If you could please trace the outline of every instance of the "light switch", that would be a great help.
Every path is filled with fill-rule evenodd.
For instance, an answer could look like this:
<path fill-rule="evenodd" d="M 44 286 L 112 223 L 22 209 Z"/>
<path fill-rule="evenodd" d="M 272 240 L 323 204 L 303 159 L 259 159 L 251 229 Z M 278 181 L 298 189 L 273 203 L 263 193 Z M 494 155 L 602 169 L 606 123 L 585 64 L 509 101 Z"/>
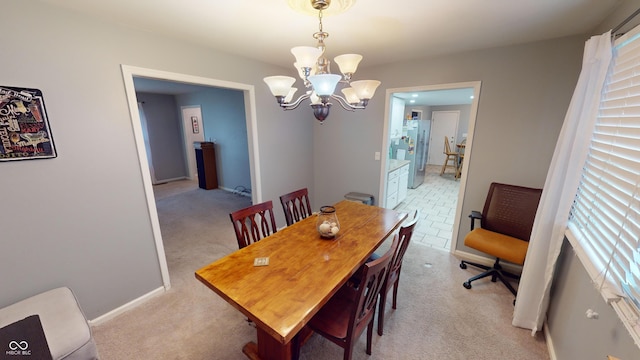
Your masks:
<path fill-rule="evenodd" d="M 381 153 L 379 152 L 375 152 L 374 155 L 374 160 L 380 160 L 381 158 Z"/>

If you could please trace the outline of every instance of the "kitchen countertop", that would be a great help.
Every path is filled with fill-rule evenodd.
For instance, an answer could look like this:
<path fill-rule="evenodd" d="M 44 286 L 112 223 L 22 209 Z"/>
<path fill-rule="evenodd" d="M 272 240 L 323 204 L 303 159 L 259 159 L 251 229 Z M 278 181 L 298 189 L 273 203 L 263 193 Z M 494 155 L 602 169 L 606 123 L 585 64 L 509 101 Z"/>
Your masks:
<path fill-rule="evenodd" d="M 405 160 L 389 159 L 389 163 L 388 172 L 391 172 L 406 165 L 410 164 L 410 162 L 409 160 Z"/>

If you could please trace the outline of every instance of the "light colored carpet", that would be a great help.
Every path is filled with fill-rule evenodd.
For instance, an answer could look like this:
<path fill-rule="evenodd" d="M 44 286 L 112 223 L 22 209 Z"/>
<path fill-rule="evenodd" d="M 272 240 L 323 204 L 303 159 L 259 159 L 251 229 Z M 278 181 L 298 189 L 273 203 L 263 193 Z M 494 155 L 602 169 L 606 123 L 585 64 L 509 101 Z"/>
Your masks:
<path fill-rule="evenodd" d="M 195 270 L 236 250 L 237 245 L 228 215 L 231 211 L 250 205 L 250 199 L 219 190 L 195 189 L 193 183 L 180 182 L 156 186 L 157 204 L 172 286 L 169 291 L 92 329 L 102 360 L 127 359 L 245 359 L 241 351 L 244 344 L 256 338 L 255 330 L 240 313 L 193 277 Z M 353 352 L 353 359 L 550 359 L 543 336 L 532 337 L 530 331 L 511 326 L 513 297 L 503 285 L 486 280 L 475 283 L 470 291 L 462 287 L 462 283 L 478 271 L 460 269 L 458 260 L 446 252 L 412 242 L 405 258 L 400 282 L 398 310 L 391 309 L 389 293 L 384 337 L 374 334 L 372 356 L 365 354 L 366 334 L 362 335 Z M 315 334 L 302 348 L 301 360 L 342 359 L 343 349 Z"/>

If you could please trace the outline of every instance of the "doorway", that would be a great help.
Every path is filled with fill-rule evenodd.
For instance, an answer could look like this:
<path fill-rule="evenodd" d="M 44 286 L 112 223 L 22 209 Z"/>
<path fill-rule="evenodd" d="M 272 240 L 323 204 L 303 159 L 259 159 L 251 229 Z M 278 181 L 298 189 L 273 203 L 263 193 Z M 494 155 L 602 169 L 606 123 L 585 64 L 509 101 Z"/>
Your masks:
<path fill-rule="evenodd" d="M 432 113 L 430 139 L 429 144 L 427 165 L 441 165 L 445 162 L 446 157 L 443 151 L 444 145 L 443 141 L 446 137 L 450 149 L 455 149 L 456 140 L 456 136 L 460 119 L 460 111 L 433 111 Z"/>
<path fill-rule="evenodd" d="M 456 248 L 455 238 L 457 240 L 462 206 L 462 200 L 465 189 L 472 145 L 473 131 L 475 125 L 481 81 L 470 82 L 409 87 L 403 88 L 391 88 L 386 90 L 385 120 L 382 143 L 383 147 L 381 161 L 379 199 L 386 199 L 387 177 L 391 163 L 397 163 L 393 150 L 393 144 L 397 143 L 397 139 L 392 139 L 391 129 L 403 128 L 401 138 L 410 135 L 405 129 L 410 129 L 414 111 L 423 111 L 423 119 L 431 124 L 434 111 L 457 111 L 462 109 L 458 114 L 459 124 L 454 131 L 454 145 L 466 138 L 466 157 L 460 178 L 456 179 L 453 174 L 439 175 L 439 169 L 434 176 L 435 165 L 428 165 L 424 183 L 414 190 L 410 189 L 407 199 L 393 208 L 407 213 L 415 208 L 422 208 L 421 217 L 426 220 L 417 222 L 426 227 L 415 231 L 427 241 L 434 231 L 441 231 L 441 235 L 446 237 L 446 244 L 439 245 L 441 250 L 452 251 Z M 447 213 L 446 218 L 436 213 L 437 207 L 427 201 L 420 200 L 417 192 L 426 191 L 439 195 L 448 191 L 438 184 L 427 184 L 427 178 L 436 182 L 445 181 L 453 188 L 451 196 L 454 200 L 450 211 L 443 210 Z M 442 153 L 444 134 L 441 139 L 433 138 L 428 147 L 433 143 L 433 149 L 430 153 Z M 394 119 L 392 110 L 398 106 L 398 99 L 405 100 L 405 110 L 401 118 L 397 118 L 398 110 Z M 427 219 L 431 220 L 436 219 L 441 222 L 426 228 Z M 423 102 L 411 101 L 424 97 Z M 424 244 L 437 248 L 428 242 Z M 464 119 L 469 120 L 463 125 Z M 420 243 L 420 238 L 415 240 Z"/>
<path fill-rule="evenodd" d="M 204 120 L 202 116 L 201 106 L 181 106 L 182 127 L 183 131 L 185 152 L 187 159 L 187 170 L 188 178 L 192 180 L 197 179 L 197 167 L 193 143 L 197 142 L 201 142 L 205 140 L 204 136 L 203 125 Z"/>
<path fill-rule="evenodd" d="M 147 203 L 153 234 L 163 281 L 163 285 L 166 291 L 171 287 L 167 261 L 164 249 L 149 167 L 138 107 L 134 82 L 134 77 L 171 81 L 183 84 L 191 84 L 238 90 L 242 91 L 244 95 L 246 125 L 249 151 L 249 158 L 252 193 L 252 199 L 254 203 L 262 198 L 260 166 L 257 161 L 258 157 L 258 143 L 256 131 L 257 127 L 255 100 L 255 90 L 253 85 L 237 83 L 151 69 L 122 65 L 121 68 L 129 107 L 131 123 L 134 135 Z"/>

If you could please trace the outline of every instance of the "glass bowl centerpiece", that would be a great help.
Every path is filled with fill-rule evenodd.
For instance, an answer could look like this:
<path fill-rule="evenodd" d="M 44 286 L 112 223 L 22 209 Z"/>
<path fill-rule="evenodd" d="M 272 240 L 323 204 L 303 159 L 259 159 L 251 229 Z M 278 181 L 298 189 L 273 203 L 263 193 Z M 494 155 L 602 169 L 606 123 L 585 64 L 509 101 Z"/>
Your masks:
<path fill-rule="evenodd" d="M 336 213 L 335 207 L 331 206 L 322 206 L 320 210 L 316 224 L 317 229 L 319 233 L 322 238 L 335 238 L 339 231 L 340 225 Z"/>

